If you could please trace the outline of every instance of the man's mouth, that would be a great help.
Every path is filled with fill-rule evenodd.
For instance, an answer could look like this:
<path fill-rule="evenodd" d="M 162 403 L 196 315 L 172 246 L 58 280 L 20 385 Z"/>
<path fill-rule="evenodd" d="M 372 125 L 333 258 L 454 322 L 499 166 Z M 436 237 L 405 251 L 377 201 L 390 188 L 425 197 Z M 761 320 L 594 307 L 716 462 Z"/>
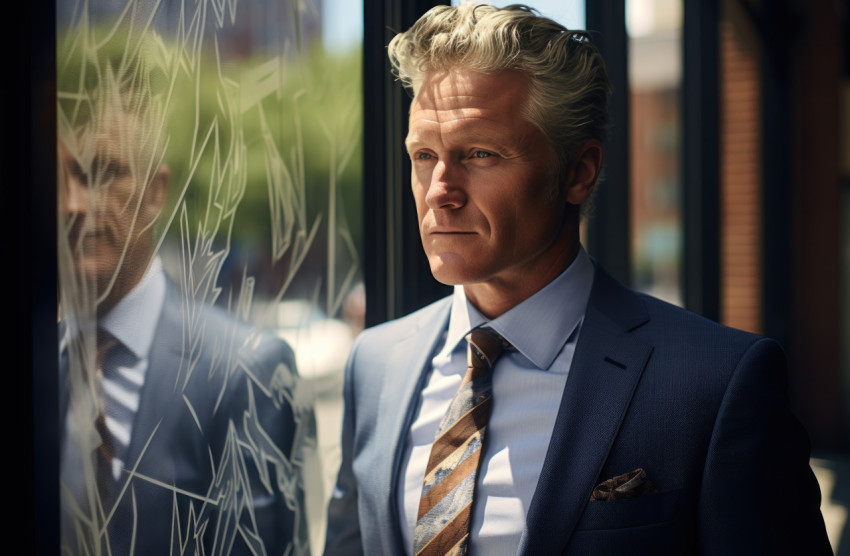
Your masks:
<path fill-rule="evenodd" d="M 461 235 L 474 234 L 475 232 L 458 228 L 443 226 L 438 227 L 433 227 L 426 232 L 429 234 L 459 234 Z"/>

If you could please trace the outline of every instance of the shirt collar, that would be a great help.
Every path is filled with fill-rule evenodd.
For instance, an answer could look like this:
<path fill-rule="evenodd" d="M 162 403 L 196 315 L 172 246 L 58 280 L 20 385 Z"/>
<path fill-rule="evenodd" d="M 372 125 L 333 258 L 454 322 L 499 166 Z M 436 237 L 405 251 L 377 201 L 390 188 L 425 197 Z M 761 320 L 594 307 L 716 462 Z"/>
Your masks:
<path fill-rule="evenodd" d="M 150 350 L 157 324 L 165 298 L 166 281 L 160 257 L 155 257 L 140 282 L 103 317 L 98 324 L 114 336 L 139 359 L 146 358 Z"/>
<path fill-rule="evenodd" d="M 467 299 L 461 286 L 455 286 L 449 323 L 444 350 L 446 354 L 450 353 L 472 329 L 485 324 L 499 333 L 532 363 L 537 367 L 544 370 L 549 368 L 569 338 L 577 328 L 583 318 L 594 278 L 594 268 L 584 248 L 580 247 L 577 257 L 560 275 L 542 289 L 515 307 L 489 322 Z"/>

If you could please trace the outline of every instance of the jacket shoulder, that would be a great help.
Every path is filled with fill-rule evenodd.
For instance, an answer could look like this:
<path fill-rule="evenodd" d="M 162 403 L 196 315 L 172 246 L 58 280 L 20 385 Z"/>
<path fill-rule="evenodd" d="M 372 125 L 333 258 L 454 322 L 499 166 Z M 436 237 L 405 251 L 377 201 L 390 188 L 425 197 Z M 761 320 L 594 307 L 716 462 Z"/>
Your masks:
<path fill-rule="evenodd" d="M 209 392 L 214 383 L 220 390 L 226 382 L 228 390 L 235 390 L 238 382 L 244 382 L 246 376 L 267 391 L 274 391 L 284 387 L 293 389 L 297 374 L 294 352 L 287 342 L 272 331 L 255 326 L 241 319 L 236 315 L 217 306 L 191 299 L 169 278 L 166 285 L 166 296 L 153 349 L 172 354 L 176 366 L 180 360 L 185 361 L 179 366 L 206 369 L 201 373 L 192 373 L 188 384 L 197 385 L 201 391 Z"/>
<path fill-rule="evenodd" d="M 588 310 L 597 311 L 627 331 L 633 333 L 638 337 L 649 340 L 656 345 L 694 344 L 737 345 L 749 345 L 759 340 L 760 336 L 723 325 L 685 309 L 647 294 L 631 289 L 610 276 L 598 262 L 595 266 L 595 279 Z"/>
<path fill-rule="evenodd" d="M 650 318 L 643 334 L 653 333 L 662 344 L 668 342 L 679 342 L 728 349 L 736 347 L 745 349 L 755 343 L 766 338 L 754 333 L 738 329 L 719 323 L 688 310 L 643 293 L 635 293 L 646 308 Z"/>
<path fill-rule="evenodd" d="M 364 345 L 368 346 L 376 342 L 381 343 L 401 340 L 421 330 L 425 327 L 432 326 L 436 323 L 445 324 L 444 317 L 448 317 L 448 312 L 451 305 L 451 296 L 447 296 L 407 315 L 374 326 L 362 331 L 356 340 L 356 345 Z"/>

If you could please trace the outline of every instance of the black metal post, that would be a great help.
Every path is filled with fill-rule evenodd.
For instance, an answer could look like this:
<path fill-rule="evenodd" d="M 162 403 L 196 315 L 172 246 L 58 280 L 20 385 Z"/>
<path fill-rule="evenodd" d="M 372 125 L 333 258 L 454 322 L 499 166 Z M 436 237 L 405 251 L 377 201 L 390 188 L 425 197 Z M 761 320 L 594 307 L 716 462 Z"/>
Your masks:
<path fill-rule="evenodd" d="M 594 200 L 595 209 L 588 223 L 588 237 L 584 239 L 588 250 L 614 277 L 627 284 L 631 282 L 629 243 L 630 228 L 629 177 L 629 93 L 628 70 L 628 41 L 625 16 L 625 0 L 595 0 L 586 2 L 587 27 L 592 33 L 592 39 L 598 46 L 606 62 L 607 69 L 614 91 L 610 100 L 609 109 L 612 126 L 605 146 L 604 181 L 598 185 Z"/>
<path fill-rule="evenodd" d="M 719 129 L 719 58 L 718 35 L 719 7 L 715 0 L 698 2 L 684 2 L 683 41 L 683 83 L 682 92 L 683 150 L 683 220 L 684 224 L 683 283 L 685 307 L 713 320 L 720 319 L 720 232 Z"/>

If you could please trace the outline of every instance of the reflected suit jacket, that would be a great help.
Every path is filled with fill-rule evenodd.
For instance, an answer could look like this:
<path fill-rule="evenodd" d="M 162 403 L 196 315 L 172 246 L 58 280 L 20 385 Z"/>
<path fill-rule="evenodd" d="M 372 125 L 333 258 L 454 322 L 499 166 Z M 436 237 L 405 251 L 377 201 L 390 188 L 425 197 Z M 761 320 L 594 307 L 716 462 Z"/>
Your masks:
<path fill-rule="evenodd" d="M 722 326 L 620 285 L 597 264 L 595 279 L 550 442 L 520 540 L 519 555 L 536 555 L 831 554 L 820 509 L 820 490 L 810 467 L 808 435 L 789 410 L 785 356 L 777 342 Z M 452 302 L 446 298 L 408 316 L 365 331 L 356 341 L 346 369 L 342 459 L 337 486 L 330 504 L 326 554 L 404 555 L 397 503 L 405 445 Z M 657 491 L 634 498 L 608 501 L 591 500 L 595 485 L 642 467 Z"/>
<path fill-rule="evenodd" d="M 174 284 L 168 280 L 164 305 L 155 333 L 125 466 L 119 479 L 111 487 L 109 500 L 105 501 L 106 535 L 94 540 L 84 526 L 76 535 L 63 534 L 63 549 L 72 554 L 84 553 L 86 545 L 109 545 L 113 554 L 174 554 L 284 554 L 309 554 L 307 532 L 303 509 L 303 488 L 294 447 L 313 431 L 312 413 L 296 406 L 292 393 L 297 379 L 293 352 L 283 340 L 260 333 L 216 308 L 193 306 Z M 65 387 L 60 410 L 64 421 L 69 401 Z"/>

